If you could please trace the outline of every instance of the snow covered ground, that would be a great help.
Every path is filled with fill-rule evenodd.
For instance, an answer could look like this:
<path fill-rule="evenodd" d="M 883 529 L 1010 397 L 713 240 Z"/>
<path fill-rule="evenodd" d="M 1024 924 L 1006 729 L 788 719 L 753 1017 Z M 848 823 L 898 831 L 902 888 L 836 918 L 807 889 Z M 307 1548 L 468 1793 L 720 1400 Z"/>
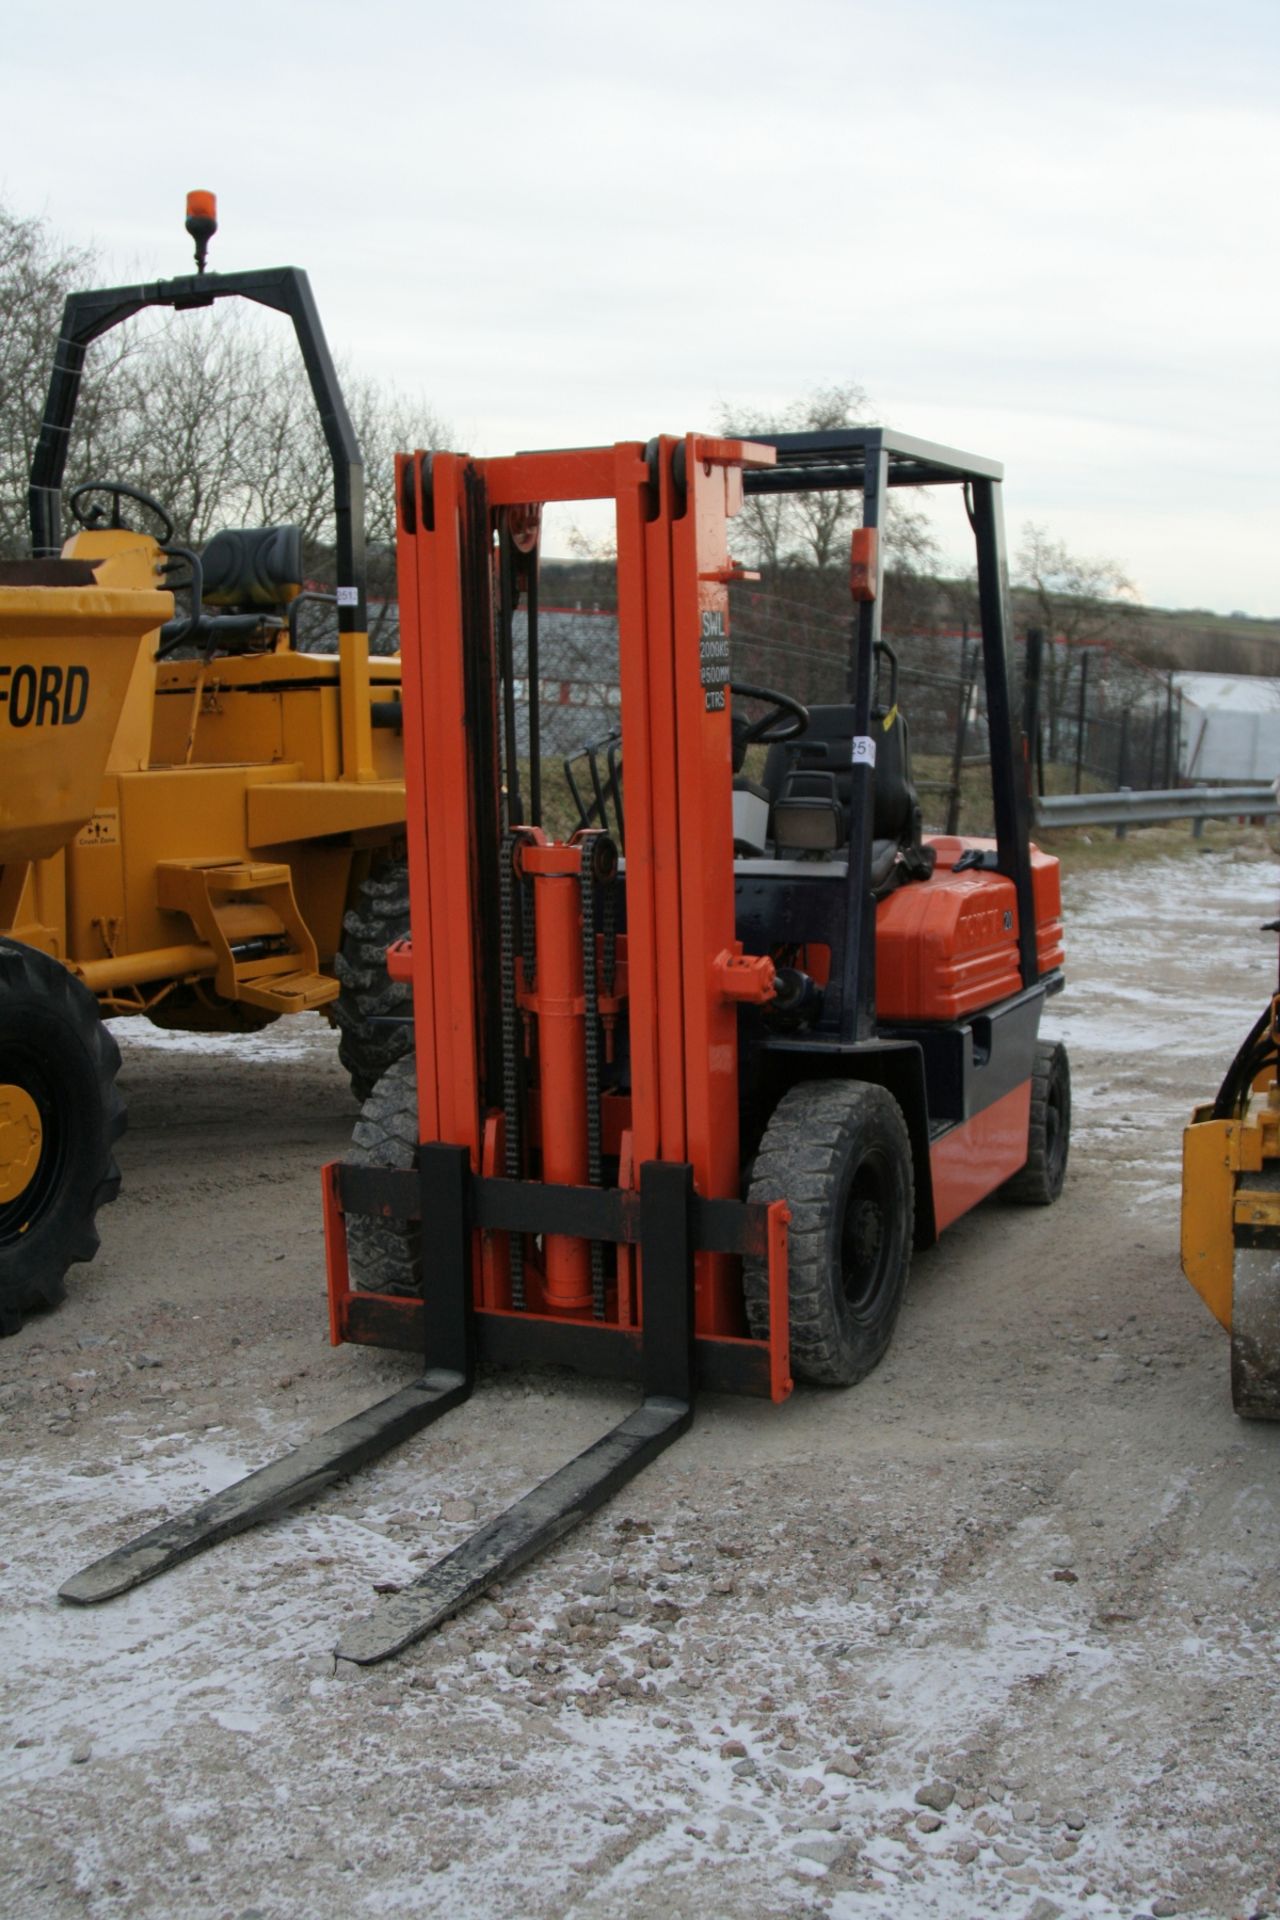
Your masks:
<path fill-rule="evenodd" d="M 363 1672 L 329 1656 L 340 1625 L 605 1428 L 629 1396 L 592 1383 L 494 1378 L 443 1424 L 321 1501 L 101 1609 L 60 1607 L 53 1590 L 76 1565 L 412 1376 L 404 1357 L 326 1347 L 316 1168 L 343 1148 L 354 1113 L 321 1022 L 284 1022 L 253 1040 L 190 1040 L 119 1022 L 132 1120 L 98 1262 L 76 1273 L 67 1305 L 0 1347 L 5 1490 L 0 1597 L 7 1655 L 0 1683 L 0 1860 L 6 1914 L 234 1920 L 429 1914 L 510 1916 L 1018 1920 L 1184 1913 L 1216 1920 L 1280 1910 L 1276 1712 L 1279 1678 L 1280 1431 L 1237 1423 L 1229 1405 L 1226 1340 L 1181 1277 L 1177 1259 L 1179 1136 L 1192 1102 L 1209 1096 L 1275 980 L 1276 872 L 1270 859 L 1212 854 L 1078 877 L 1068 889 L 1070 986 L 1051 1012 L 1072 1053 L 1076 1123 L 1067 1195 L 1047 1213 L 984 1207 L 918 1261 L 894 1351 L 873 1377 L 848 1395 L 797 1394 L 784 1409 L 711 1400 L 687 1439 L 559 1549 L 392 1666 Z"/>

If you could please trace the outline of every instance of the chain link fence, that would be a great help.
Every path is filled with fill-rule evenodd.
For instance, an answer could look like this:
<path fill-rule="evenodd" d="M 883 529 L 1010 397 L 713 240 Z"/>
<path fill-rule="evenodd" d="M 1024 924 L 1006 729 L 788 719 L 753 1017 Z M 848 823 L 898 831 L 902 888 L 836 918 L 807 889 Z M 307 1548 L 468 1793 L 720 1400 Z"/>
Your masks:
<path fill-rule="evenodd" d="M 1171 673 L 1156 673 L 1104 647 L 1067 647 L 1049 640 L 1043 654 L 1036 767 L 1039 792 L 1052 794 L 1176 787 L 1180 779 L 1181 697 Z M 982 832 L 991 828 L 986 707 L 979 634 L 963 623 L 949 629 L 884 634 L 897 658 L 897 702 L 909 725 L 914 774 L 928 830 Z M 561 763 L 620 727 L 617 615 L 610 607 L 542 606 L 539 617 L 538 712 L 544 780 L 557 776 Z M 736 680 L 781 690 L 810 704 L 843 704 L 848 697 L 849 616 L 799 593 L 738 586 L 731 595 L 732 674 Z M 520 751 L 529 753 L 527 678 L 515 686 Z M 1022 711 L 1026 643 L 1019 631 L 1013 646 L 1017 711 Z M 517 673 L 527 660 L 527 620 L 522 610 L 513 621 Z M 394 617 L 382 612 L 383 645 L 396 630 Z M 881 698 L 890 697 L 882 663 Z"/>

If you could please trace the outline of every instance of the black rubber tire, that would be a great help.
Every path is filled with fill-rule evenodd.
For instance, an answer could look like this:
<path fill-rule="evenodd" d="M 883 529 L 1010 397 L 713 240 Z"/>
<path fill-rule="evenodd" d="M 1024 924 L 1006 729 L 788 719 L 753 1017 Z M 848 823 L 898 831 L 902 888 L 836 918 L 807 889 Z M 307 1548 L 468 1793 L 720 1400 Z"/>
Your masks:
<path fill-rule="evenodd" d="M 412 1054 L 406 1054 L 389 1068 L 369 1095 L 355 1125 L 349 1159 L 356 1164 L 411 1170 L 416 1164 L 419 1132 L 415 1061 Z M 400 1224 L 352 1214 L 347 1219 L 349 1280 L 356 1291 L 422 1297 L 421 1225 Z"/>
<path fill-rule="evenodd" d="M 64 1297 L 66 1272 L 73 1263 L 92 1261 L 100 1243 L 94 1220 L 99 1208 L 116 1197 L 121 1179 L 112 1151 L 126 1124 L 125 1108 L 114 1082 L 121 1060 L 115 1040 L 103 1024 L 94 996 L 54 958 L 21 943 L 0 937 L 0 1083 L 20 1086 L 39 1108 L 43 1138 L 36 1167 L 22 1193 L 0 1205 L 0 1334 L 17 1332 L 23 1313 L 56 1305 Z"/>
<path fill-rule="evenodd" d="M 1233 1254 L 1230 1342 L 1230 1369 L 1232 1402 L 1235 1413 L 1242 1419 L 1280 1421 L 1280 1252 L 1272 1248 L 1235 1247 Z M 1273 1177 L 1265 1173 L 1246 1177 L 1236 1195 L 1247 1195 L 1261 1188 L 1268 1199 L 1274 1191 Z"/>
<path fill-rule="evenodd" d="M 345 914 L 341 947 L 333 965 L 342 989 L 334 1006 L 334 1018 L 340 1030 L 339 1057 L 347 1071 L 356 1100 L 366 1101 L 383 1074 L 412 1047 L 412 999 L 409 984 L 390 980 L 385 968 L 386 947 L 410 934 L 408 869 L 405 861 L 387 858 L 378 862 L 359 888 L 355 904 Z"/>
<path fill-rule="evenodd" d="M 1015 1205 L 1048 1206 L 1058 1199 L 1063 1189 L 1069 1154 L 1071 1107 L 1070 1073 L 1067 1053 L 1061 1042 L 1037 1042 L 1032 1081 L 1027 1164 L 1000 1189 L 1000 1198 Z"/>
<path fill-rule="evenodd" d="M 791 1364 L 796 1379 L 827 1386 L 850 1386 L 875 1368 L 888 1348 L 906 1288 L 914 1236 L 914 1171 L 909 1134 L 898 1103 L 883 1088 L 838 1079 L 798 1084 L 782 1097 L 767 1126 L 753 1168 L 748 1197 L 753 1203 L 786 1199 L 792 1215 L 788 1236 Z M 765 1260 L 744 1260 L 744 1289 L 748 1322 L 754 1338 L 768 1334 L 768 1272 Z"/>

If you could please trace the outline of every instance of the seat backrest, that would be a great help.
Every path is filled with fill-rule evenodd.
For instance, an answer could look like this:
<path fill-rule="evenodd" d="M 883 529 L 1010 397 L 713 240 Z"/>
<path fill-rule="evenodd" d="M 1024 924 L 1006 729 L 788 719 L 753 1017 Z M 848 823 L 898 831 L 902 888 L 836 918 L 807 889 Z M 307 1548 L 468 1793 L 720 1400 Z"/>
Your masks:
<path fill-rule="evenodd" d="M 850 705 L 811 705 L 809 726 L 797 740 L 770 746 L 762 779 L 773 803 L 781 797 L 790 775 L 822 771 L 834 775 L 836 796 L 848 815 L 852 780 L 852 749 L 855 732 L 855 709 Z M 872 734 L 876 744 L 873 838 L 899 840 L 911 831 L 911 814 L 917 803 L 910 777 L 909 747 L 905 717 L 895 708 L 891 725 L 885 728 L 886 710 L 877 707 L 872 713 Z"/>
<path fill-rule="evenodd" d="M 847 810 L 854 724 L 854 708 L 850 705 L 814 705 L 809 707 L 809 725 L 798 739 L 769 746 L 762 780 L 774 803 L 781 797 L 790 775 L 801 772 L 830 772 L 836 777 L 836 795 Z"/>
<path fill-rule="evenodd" d="M 876 761 L 874 775 L 874 838 L 904 843 L 919 836 L 919 810 L 917 796 L 911 780 L 908 732 L 905 717 L 895 708 L 891 717 L 878 708 L 872 715 L 872 731 L 876 744 Z"/>
<path fill-rule="evenodd" d="M 207 606 L 226 608 L 281 608 L 294 598 L 303 586 L 302 530 L 294 524 L 268 528 L 224 530 L 213 535 L 202 550 L 203 600 Z"/>

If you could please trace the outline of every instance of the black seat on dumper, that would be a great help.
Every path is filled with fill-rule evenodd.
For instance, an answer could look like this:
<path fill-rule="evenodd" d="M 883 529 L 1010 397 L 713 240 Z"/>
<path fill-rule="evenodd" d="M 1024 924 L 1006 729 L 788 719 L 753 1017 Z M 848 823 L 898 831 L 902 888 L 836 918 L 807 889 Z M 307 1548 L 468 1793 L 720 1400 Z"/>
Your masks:
<path fill-rule="evenodd" d="M 293 524 L 266 528 L 223 530 L 210 537 L 202 552 L 204 603 L 221 608 L 280 608 L 303 589 L 302 530 Z"/>
<path fill-rule="evenodd" d="M 274 527 L 224 530 L 209 537 L 200 556 L 200 603 L 192 616 L 180 615 L 163 624 L 157 659 L 170 657 L 181 649 L 208 654 L 253 652 L 273 644 L 285 621 L 290 603 L 304 591 L 302 531 L 295 524 Z"/>
<path fill-rule="evenodd" d="M 848 844 L 851 821 L 852 766 L 855 714 L 852 705 L 811 705 L 809 726 L 797 740 L 771 746 L 765 765 L 764 784 L 770 795 L 775 846 L 780 855 L 809 851 L 834 851 Z M 911 776 L 909 742 L 905 718 L 896 707 L 873 709 L 871 729 L 875 745 L 872 889 L 879 896 L 905 880 L 926 878 L 934 866 L 934 850 L 922 846 L 922 815 Z"/>

